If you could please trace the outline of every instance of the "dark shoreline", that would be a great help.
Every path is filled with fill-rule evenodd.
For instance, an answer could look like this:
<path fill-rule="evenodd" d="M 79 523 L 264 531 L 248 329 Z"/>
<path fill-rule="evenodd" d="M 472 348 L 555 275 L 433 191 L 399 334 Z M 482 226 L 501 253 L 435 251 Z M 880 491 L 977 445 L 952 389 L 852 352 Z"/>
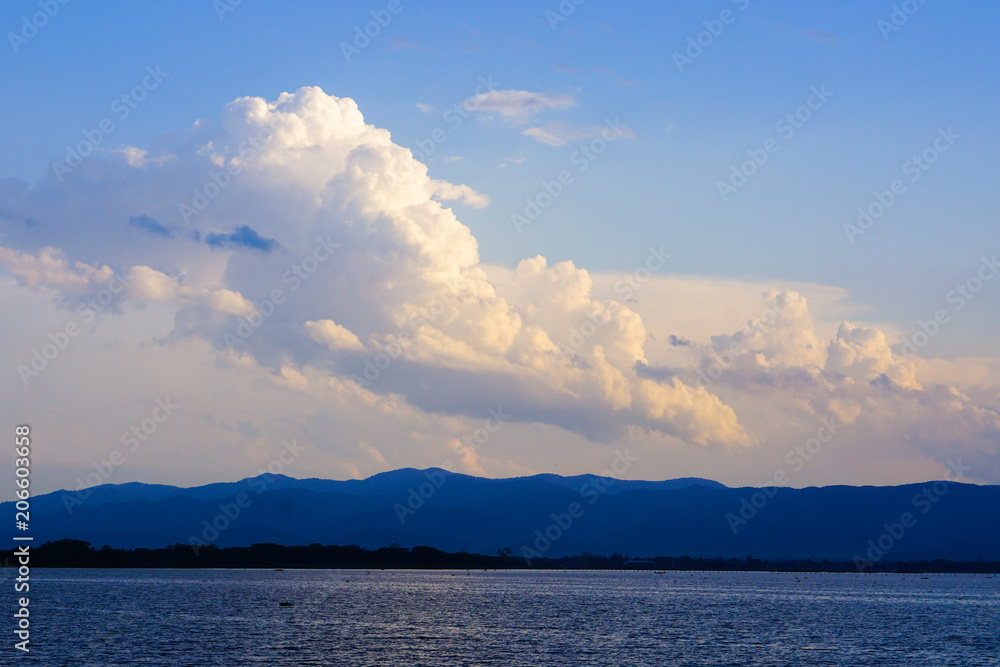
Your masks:
<path fill-rule="evenodd" d="M 626 554 L 599 555 L 589 554 L 556 558 L 539 557 L 528 560 L 511 552 L 495 555 L 444 552 L 431 547 L 419 546 L 411 549 L 393 546 L 370 550 L 354 546 L 284 546 L 273 544 L 256 544 L 251 547 L 220 548 L 210 545 L 195 549 L 191 545 L 175 544 L 159 549 L 94 549 L 88 543 L 76 540 L 62 540 L 31 548 L 31 567 L 38 568 L 226 569 L 337 569 L 360 570 L 385 569 L 446 570 L 626 570 L 790 572 L 948 574 L 1000 574 L 1000 561 L 952 561 L 946 559 L 866 562 L 801 559 L 754 559 L 694 558 L 686 556 L 631 557 Z M 14 549 L 0 552 L 0 565 L 15 567 Z"/>

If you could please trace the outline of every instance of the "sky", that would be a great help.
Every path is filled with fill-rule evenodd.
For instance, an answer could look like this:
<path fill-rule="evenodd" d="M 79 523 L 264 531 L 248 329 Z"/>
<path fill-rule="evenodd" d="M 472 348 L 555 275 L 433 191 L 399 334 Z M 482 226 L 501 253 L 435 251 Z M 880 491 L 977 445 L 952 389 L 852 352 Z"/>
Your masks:
<path fill-rule="evenodd" d="M 186 486 L 248 477 L 270 468 L 295 477 L 358 478 L 401 467 L 440 467 L 487 477 L 605 472 L 623 451 L 638 460 L 631 476 L 649 479 L 699 476 L 736 486 L 906 483 L 946 478 L 1000 484 L 999 236 L 997 26 L 1000 8 L 986 3 L 720 0 L 706 3 L 507 2 L 479 5 L 409 0 L 364 3 L 203 0 L 169 4 L 12 0 L 0 8 L 0 301 L 2 422 L 32 426 L 34 492 L 134 481 Z M 0 474 L 12 479 L 14 458 L 3 459 Z"/>

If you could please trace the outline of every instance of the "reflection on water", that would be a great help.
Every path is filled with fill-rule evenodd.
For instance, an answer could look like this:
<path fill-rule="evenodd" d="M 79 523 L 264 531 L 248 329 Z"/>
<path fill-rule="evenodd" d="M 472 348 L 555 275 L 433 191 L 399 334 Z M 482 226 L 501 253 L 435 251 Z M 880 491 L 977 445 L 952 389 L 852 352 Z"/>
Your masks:
<path fill-rule="evenodd" d="M 491 572 L 196 570 L 40 570 L 32 582 L 32 663 L 50 665 L 326 665 L 658 665 L 890 665 L 895 666 L 996 665 L 1000 647 L 1000 579 L 980 576 L 730 573 L 578 572 Z"/>

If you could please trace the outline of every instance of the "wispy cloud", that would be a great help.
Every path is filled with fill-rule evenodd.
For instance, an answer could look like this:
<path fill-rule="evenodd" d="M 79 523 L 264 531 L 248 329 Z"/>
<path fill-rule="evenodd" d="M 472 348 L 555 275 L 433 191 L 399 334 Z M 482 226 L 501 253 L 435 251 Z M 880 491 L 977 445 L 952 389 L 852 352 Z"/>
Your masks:
<path fill-rule="evenodd" d="M 487 93 L 483 93 L 475 96 L 468 101 L 467 108 L 488 112 L 496 112 L 507 118 L 514 119 L 523 119 L 549 109 L 566 109 L 577 105 L 572 96 L 563 94 L 551 94 L 521 90 L 495 90 Z"/>
<path fill-rule="evenodd" d="M 205 243 L 210 246 L 219 247 L 243 247 L 269 253 L 278 245 L 276 240 L 260 236 L 257 231 L 246 225 L 233 227 L 233 232 L 228 234 L 210 233 L 205 238 Z"/>
<path fill-rule="evenodd" d="M 542 143 L 556 147 L 565 145 L 567 142 L 598 137 L 606 128 L 602 126 L 594 126 L 586 128 L 576 128 L 560 123 L 551 123 L 544 127 L 532 127 L 525 130 L 521 133 L 533 138 Z M 634 138 L 634 133 L 625 127 L 622 136 L 629 139 Z"/>
<path fill-rule="evenodd" d="M 144 215 L 134 216 L 129 219 L 129 225 L 136 227 L 152 234 L 170 238 L 173 235 L 170 229 L 151 217 Z"/>

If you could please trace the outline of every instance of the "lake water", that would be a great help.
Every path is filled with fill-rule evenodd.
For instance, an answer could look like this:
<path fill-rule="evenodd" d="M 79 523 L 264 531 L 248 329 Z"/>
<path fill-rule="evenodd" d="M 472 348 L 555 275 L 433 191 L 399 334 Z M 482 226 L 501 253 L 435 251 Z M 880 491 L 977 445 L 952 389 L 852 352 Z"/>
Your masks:
<path fill-rule="evenodd" d="M 1000 577 L 926 575 L 719 573 L 588 572 L 164 570 L 32 570 L 32 654 L 17 664 L 72 665 L 296 665 L 404 666 L 497 665 L 728 665 L 751 666 L 855 665 L 928 666 L 1000 664 Z"/>

